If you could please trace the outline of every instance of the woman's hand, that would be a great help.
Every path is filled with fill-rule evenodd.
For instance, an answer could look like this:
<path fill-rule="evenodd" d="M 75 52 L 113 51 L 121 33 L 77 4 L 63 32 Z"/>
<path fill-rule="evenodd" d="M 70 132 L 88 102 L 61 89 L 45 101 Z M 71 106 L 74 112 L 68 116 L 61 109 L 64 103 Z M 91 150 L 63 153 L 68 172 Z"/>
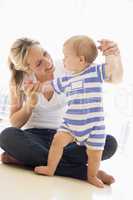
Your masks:
<path fill-rule="evenodd" d="M 120 83 L 122 81 L 123 75 L 123 67 L 122 63 L 119 49 L 116 43 L 112 41 L 104 39 L 103 39 L 99 41 L 100 45 L 98 48 L 103 54 L 105 57 L 106 68 L 105 69 L 106 77 L 108 77 L 106 81 L 112 83 Z"/>
<path fill-rule="evenodd" d="M 112 41 L 105 39 L 100 40 L 98 41 L 100 44 L 98 48 L 103 54 L 105 56 L 111 55 L 115 55 L 116 56 L 120 54 L 119 48 L 118 47 L 116 43 Z"/>
<path fill-rule="evenodd" d="M 38 93 L 40 86 L 40 82 L 33 83 L 33 81 L 31 80 L 27 80 L 29 81 L 25 81 L 24 84 L 24 93 L 25 93 L 27 97 L 27 101 L 28 105 L 30 108 L 34 108 L 36 105 L 38 101 Z"/>

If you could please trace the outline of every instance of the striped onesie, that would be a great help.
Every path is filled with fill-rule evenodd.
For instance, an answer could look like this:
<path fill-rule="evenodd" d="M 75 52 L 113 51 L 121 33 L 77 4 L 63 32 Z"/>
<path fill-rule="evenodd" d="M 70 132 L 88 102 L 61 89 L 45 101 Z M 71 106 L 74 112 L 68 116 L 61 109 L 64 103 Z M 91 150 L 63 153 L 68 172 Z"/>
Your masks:
<path fill-rule="evenodd" d="M 67 75 L 53 80 L 52 83 L 54 89 L 58 94 L 65 93 L 67 102 L 67 107 L 63 117 L 63 121 L 58 131 L 69 132 L 74 138 L 76 143 L 80 145 L 85 145 L 88 149 L 97 150 L 104 150 L 105 138 L 106 138 L 105 133 L 104 114 L 103 110 L 102 89 L 102 82 L 106 79 L 105 74 L 105 64 L 100 65 L 90 66 L 83 71 L 77 74 L 71 75 Z"/>

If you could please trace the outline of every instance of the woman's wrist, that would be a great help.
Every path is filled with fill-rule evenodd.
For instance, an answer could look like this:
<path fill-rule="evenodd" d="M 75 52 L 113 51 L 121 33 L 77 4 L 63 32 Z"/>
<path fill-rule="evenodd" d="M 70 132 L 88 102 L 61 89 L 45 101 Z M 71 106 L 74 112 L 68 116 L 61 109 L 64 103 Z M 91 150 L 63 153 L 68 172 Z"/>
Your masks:
<path fill-rule="evenodd" d="M 27 96 L 27 100 L 26 101 L 27 107 L 29 107 L 31 109 L 35 108 L 36 105 L 38 101 L 38 93 L 37 92 L 33 92 L 29 95 L 31 96 Z"/>
<path fill-rule="evenodd" d="M 31 113 L 32 113 L 33 108 L 34 110 L 35 105 L 32 105 L 32 103 L 28 98 L 27 101 L 25 103 L 25 108 L 26 112 Z"/>

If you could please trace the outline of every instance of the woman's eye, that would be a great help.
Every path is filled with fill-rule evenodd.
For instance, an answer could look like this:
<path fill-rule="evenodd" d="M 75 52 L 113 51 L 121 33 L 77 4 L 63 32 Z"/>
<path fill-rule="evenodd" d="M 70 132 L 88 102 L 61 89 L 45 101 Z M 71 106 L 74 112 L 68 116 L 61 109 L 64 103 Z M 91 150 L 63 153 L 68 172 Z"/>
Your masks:
<path fill-rule="evenodd" d="M 40 60 L 36 66 L 38 67 L 42 64 L 42 60 Z"/>

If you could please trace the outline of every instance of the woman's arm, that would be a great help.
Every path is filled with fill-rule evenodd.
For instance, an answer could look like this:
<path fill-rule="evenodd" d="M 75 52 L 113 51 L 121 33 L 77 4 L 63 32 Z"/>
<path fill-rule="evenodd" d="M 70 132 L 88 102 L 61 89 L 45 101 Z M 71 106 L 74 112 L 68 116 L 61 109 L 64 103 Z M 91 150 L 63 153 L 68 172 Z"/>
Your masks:
<path fill-rule="evenodd" d="M 99 48 L 103 53 L 103 54 L 105 57 L 105 64 L 106 62 L 105 72 L 107 79 L 106 81 L 112 83 L 118 83 L 122 81 L 123 75 L 123 67 L 122 63 L 119 49 L 117 45 L 117 44 L 112 41 L 106 40 L 104 39 L 100 41 L 99 40 L 100 44 Z"/>
<path fill-rule="evenodd" d="M 33 108 L 36 106 L 38 100 L 36 91 L 38 90 L 39 86 L 38 84 L 35 85 L 31 84 L 26 88 L 26 92 L 25 92 L 27 96 L 26 101 L 23 103 L 20 98 L 16 93 L 16 91 L 15 87 L 12 87 L 10 90 L 11 95 L 9 96 L 11 97 L 10 100 L 11 101 L 10 108 L 10 120 L 11 124 L 15 127 L 21 128 L 29 119 L 32 113 Z"/>
<path fill-rule="evenodd" d="M 109 55 L 111 56 L 106 56 L 105 58 L 106 66 L 105 73 L 108 74 L 109 74 L 109 80 L 107 80 L 108 82 L 115 83 L 120 83 L 122 81 L 123 75 L 123 68 L 120 55 L 114 56 L 116 55 Z"/>

